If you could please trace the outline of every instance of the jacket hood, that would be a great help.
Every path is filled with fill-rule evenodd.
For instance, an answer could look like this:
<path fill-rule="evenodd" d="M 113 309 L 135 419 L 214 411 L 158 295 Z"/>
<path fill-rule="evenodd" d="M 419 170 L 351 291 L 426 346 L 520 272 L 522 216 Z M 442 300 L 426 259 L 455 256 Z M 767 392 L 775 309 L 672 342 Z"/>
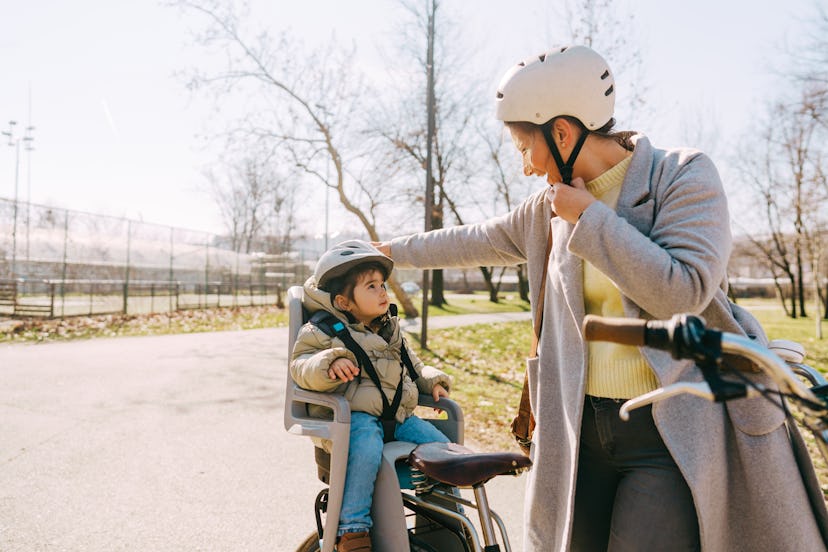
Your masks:
<path fill-rule="evenodd" d="M 333 306 L 331 294 L 319 288 L 314 275 L 310 275 L 303 286 L 304 292 L 303 306 L 308 312 L 309 317 L 318 311 L 323 310 L 334 315 L 338 319 L 344 323 L 349 327 L 353 328 L 357 326 L 361 326 L 361 323 L 357 323 L 350 315 L 341 311 Z M 399 331 L 397 324 L 389 324 L 390 320 L 397 317 L 397 308 L 395 304 L 390 304 L 387 312 L 374 320 L 378 325 L 379 330 L 370 330 L 376 331 L 387 340 L 391 339 L 392 335 L 395 331 Z"/>
<path fill-rule="evenodd" d="M 304 294 L 303 305 L 308 312 L 309 316 L 320 310 L 326 311 L 332 314 L 347 324 L 350 322 L 344 313 L 333 307 L 331 293 L 318 288 L 315 276 L 311 275 L 306 281 L 303 286 Z"/>

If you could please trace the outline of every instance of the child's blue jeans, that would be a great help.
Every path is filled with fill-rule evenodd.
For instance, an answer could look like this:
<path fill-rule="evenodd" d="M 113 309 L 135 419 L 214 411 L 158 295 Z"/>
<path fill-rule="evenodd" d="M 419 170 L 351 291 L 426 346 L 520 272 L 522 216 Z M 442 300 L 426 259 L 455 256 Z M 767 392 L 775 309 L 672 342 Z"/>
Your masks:
<path fill-rule="evenodd" d="M 375 481 L 382 461 L 383 437 L 382 425 L 378 417 L 362 412 L 351 412 L 351 421 L 349 450 L 342 508 L 340 514 L 338 535 L 350 532 L 368 531 L 372 525 L 370 514 Z M 434 425 L 415 416 L 410 416 L 402 424 L 396 423 L 395 436 L 397 440 L 420 444 L 434 442 L 449 442 L 448 438 L 439 431 Z"/>

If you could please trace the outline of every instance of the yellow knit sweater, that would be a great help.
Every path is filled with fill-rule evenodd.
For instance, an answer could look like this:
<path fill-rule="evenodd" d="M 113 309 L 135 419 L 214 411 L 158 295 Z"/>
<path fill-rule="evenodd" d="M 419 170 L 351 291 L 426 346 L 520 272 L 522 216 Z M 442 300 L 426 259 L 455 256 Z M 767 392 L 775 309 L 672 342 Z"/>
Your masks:
<path fill-rule="evenodd" d="M 627 346 L 610 343 L 589 341 L 588 346 L 588 356 L 586 394 L 599 397 L 626 399 L 648 392 L 658 387 L 658 382 L 649 365 L 637 347 Z M 584 262 L 584 296 L 586 313 L 610 317 L 624 317 L 621 294 L 612 281 L 588 262 Z M 586 184 L 587 189 L 600 201 L 615 209 L 623 180 L 632 158 L 628 157 L 595 179 Z"/>

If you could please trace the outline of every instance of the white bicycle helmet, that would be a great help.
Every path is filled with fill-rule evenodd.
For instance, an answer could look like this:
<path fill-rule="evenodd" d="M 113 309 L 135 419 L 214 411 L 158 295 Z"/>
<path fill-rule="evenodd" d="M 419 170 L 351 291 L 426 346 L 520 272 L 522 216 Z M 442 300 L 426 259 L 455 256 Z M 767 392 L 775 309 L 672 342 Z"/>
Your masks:
<path fill-rule="evenodd" d="M 391 273 L 394 265 L 393 260 L 384 255 L 369 243 L 361 240 L 349 240 L 336 245 L 324 253 L 320 258 L 314 270 L 314 276 L 318 287 L 324 289 L 331 279 L 344 275 L 349 269 L 358 264 L 370 261 L 376 261 L 386 268 L 387 274 Z"/>
<path fill-rule="evenodd" d="M 565 115 L 577 118 L 590 131 L 598 129 L 607 124 L 613 116 L 615 99 L 613 75 L 606 61 L 596 51 L 584 46 L 573 46 L 560 48 L 520 62 L 505 74 L 498 87 L 496 103 L 496 118 L 505 122 L 515 122 L 524 121 L 540 125 L 556 117 Z"/>

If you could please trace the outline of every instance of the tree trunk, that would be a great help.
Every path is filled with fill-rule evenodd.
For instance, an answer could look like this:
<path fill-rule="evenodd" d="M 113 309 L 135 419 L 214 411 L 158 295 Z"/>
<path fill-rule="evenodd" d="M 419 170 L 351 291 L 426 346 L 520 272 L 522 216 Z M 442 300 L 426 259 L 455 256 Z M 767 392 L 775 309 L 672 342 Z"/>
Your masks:
<path fill-rule="evenodd" d="M 498 293 L 498 288 L 495 286 L 493 281 L 490 282 L 489 291 L 489 298 L 490 302 L 494 303 L 498 303 L 499 302 Z"/>
<path fill-rule="evenodd" d="M 798 262 L 797 267 L 797 287 L 800 313 L 800 317 L 804 318 L 806 317 L 805 296 L 804 271 L 801 256 L 798 252 L 797 257 Z"/>
<path fill-rule="evenodd" d="M 489 293 L 489 298 L 490 302 L 497 303 L 498 299 L 497 291 L 494 285 L 491 272 L 488 267 L 481 266 L 480 269 L 482 274 Z"/>
<path fill-rule="evenodd" d="M 820 292 L 820 298 L 822 306 L 823 313 L 822 318 L 828 320 L 828 284 L 826 284 L 825 292 Z M 819 286 L 816 287 L 819 289 Z"/>
<path fill-rule="evenodd" d="M 816 339 L 820 340 L 823 338 L 822 325 L 822 319 L 819 314 L 820 312 L 821 302 L 819 286 L 819 274 L 817 270 L 814 270 L 813 279 L 814 306 L 815 308 L 815 335 Z M 818 257 L 817 261 L 812 263 L 814 267 L 818 266 Z"/>
<path fill-rule="evenodd" d="M 444 292 L 444 273 L 442 269 L 432 270 L 431 293 L 429 300 L 429 304 L 433 306 L 440 307 L 446 304 Z M 435 230 L 442 229 L 444 225 L 443 208 L 443 204 L 442 181 L 439 182 L 441 193 L 437 195 L 440 198 L 433 207 L 432 214 L 432 220 L 430 228 Z"/>
<path fill-rule="evenodd" d="M 795 292 L 795 285 L 792 280 L 791 292 L 790 301 L 790 318 L 796 319 L 798 314 L 797 311 L 797 295 Z"/>
<path fill-rule="evenodd" d="M 526 264 L 522 264 L 517 267 L 518 286 L 520 298 L 524 301 L 529 302 L 529 290 L 528 281 L 525 274 L 526 268 Z"/>
<path fill-rule="evenodd" d="M 732 286 L 728 285 L 728 290 L 727 294 L 730 301 L 735 304 L 737 303 L 737 298 L 734 291 Z"/>
<path fill-rule="evenodd" d="M 791 314 L 788 308 L 784 291 L 775 274 L 774 275 L 774 286 L 776 289 L 777 294 L 786 316 L 791 317 Z"/>
<path fill-rule="evenodd" d="M 432 270 L 431 293 L 429 301 L 430 305 L 439 307 L 444 305 L 448 302 L 445 300 L 444 289 L 444 272 L 441 268 L 436 270 Z"/>

